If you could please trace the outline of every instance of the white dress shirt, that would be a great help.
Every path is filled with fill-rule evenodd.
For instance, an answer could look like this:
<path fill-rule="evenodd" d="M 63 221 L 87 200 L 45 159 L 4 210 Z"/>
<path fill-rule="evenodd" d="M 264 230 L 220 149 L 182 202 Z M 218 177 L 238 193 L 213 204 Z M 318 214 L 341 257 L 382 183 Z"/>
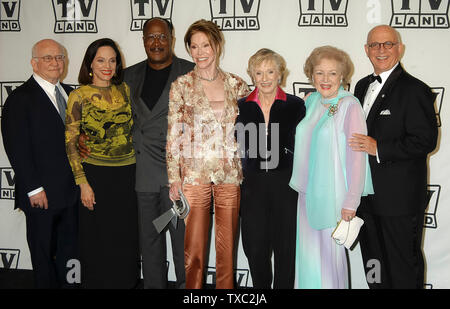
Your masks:
<path fill-rule="evenodd" d="M 395 68 L 400 64 L 398 62 L 397 64 L 393 66 L 390 70 L 383 72 L 379 75 L 382 80 L 380 84 L 377 80 L 376 80 L 369 85 L 367 92 L 364 99 L 363 108 L 366 118 L 366 120 L 372 107 L 376 99 L 384 85 L 386 81 Z M 378 154 L 378 150 L 377 148 L 376 153 L 377 162 L 380 163 L 380 160 Z M 372 74 L 375 75 L 375 73 Z"/>
<path fill-rule="evenodd" d="M 396 64 L 388 71 L 383 72 L 379 75 L 383 81 L 380 83 L 376 80 L 369 85 L 366 95 L 364 99 L 363 109 L 367 119 L 369 113 L 379 93 L 383 87 L 386 81 L 390 75 L 397 66 L 399 63 Z M 375 75 L 375 73 L 372 74 Z"/>
<path fill-rule="evenodd" d="M 67 94 L 64 89 L 60 84 L 59 81 L 55 84 L 53 84 L 47 81 L 35 73 L 34 72 L 33 77 L 35 80 L 39 85 L 46 93 L 51 101 L 58 112 L 59 114 L 59 111 L 56 100 L 55 87 L 59 87 L 58 88 L 66 101 L 67 103 L 68 98 Z M 44 190 L 44 187 L 40 187 L 27 193 L 29 197 L 30 197 Z"/>
<path fill-rule="evenodd" d="M 55 84 L 53 84 L 47 81 L 35 73 L 34 72 L 33 77 L 36 81 L 46 93 L 55 107 L 59 114 L 59 111 L 56 100 L 55 87 L 59 87 L 58 88 L 66 101 L 67 103 L 68 97 L 63 87 L 61 85 L 59 81 Z"/>

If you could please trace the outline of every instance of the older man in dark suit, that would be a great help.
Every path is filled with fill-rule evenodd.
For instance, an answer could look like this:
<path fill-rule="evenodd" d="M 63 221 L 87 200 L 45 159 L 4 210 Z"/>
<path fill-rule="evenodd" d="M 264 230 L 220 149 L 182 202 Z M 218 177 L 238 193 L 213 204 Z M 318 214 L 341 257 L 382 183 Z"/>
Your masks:
<path fill-rule="evenodd" d="M 355 95 L 362 104 L 367 117 L 368 136 L 356 134 L 349 142 L 354 150 L 368 152 L 375 194 L 362 198 L 361 205 L 358 209 L 358 214 L 365 222 L 360 234 L 360 241 L 364 264 L 366 268 L 367 280 L 370 288 L 423 288 L 424 280 L 424 260 L 422 252 L 422 235 L 425 209 L 427 205 L 427 157 L 436 147 L 438 133 L 434 105 L 434 96 L 430 88 L 421 81 L 404 71 L 399 61 L 404 51 L 399 33 L 390 26 L 383 25 L 373 28 L 368 35 L 365 50 L 374 68 L 374 73 L 360 80 L 355 87 Z"/>
<path fill-rule="evenodd" d="M 46 39 L 38 42 L 33 46 L 31 63 L 34 73 L 32 77 L 8 96 L 3 109 L 1 123 L 4 147 L 16 177 L 16 195 L 15 206 L 23 211 L 26 217 L 27 240 L 30 250 L 36 288 L 70 287 L 72 282 L 67 282 L 67 262 L 77 257 L 77 207 L 78 195 L 65 149 L 65 113 L 67 96 L 73 88 L 58 82 L 64 70 L 65 59 L 63 46 L 52 40 Z"/>

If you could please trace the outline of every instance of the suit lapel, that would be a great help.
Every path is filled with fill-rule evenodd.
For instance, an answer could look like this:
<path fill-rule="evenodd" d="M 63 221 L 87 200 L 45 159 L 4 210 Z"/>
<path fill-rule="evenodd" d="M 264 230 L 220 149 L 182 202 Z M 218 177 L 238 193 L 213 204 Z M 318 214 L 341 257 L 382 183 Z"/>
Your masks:
<path fill-rule="evenodd" d="M 135 85 L 131 91 L 133 98 L 133 102 L 135 103 L 135 107 L 139 112 L 145 119 L 150 120 L 156 117 L 157 118 L 161 116 L 161 114 L 167 113 L 170 88 L 173 81 L 175 81 L 182 72 L 181 62 L 178 58 L 174 56 L 168 79 L 160 96 L 158 100 L 151 111 L 148 108 L 145 102 L 140 97 L 144 85 L 147 62 L 145 61 L 141 62 L 141 64 L 134 74 L 137 77 L 132 81 Z"/>
<path fill-rule="evenodd" d="M 373 122 L 379 115 L 380 110 L 384 105 L 385 100 L 388 96 L 391 90 L 399 76 L 403 73 L 403 69 L 400 63 L 389 76 L 387 80 L 383 86 L 374 102 L 367 118 L 367 126 L 369 130 Z"/>
<path fill-rule="evenodd" d="M 151 113 L 146 104 L 141 97 L 142 90 L 144 86 L 145 79 L 146 73 L 147 61 L 145 60 L 141 62 L 133 73 L 132 78 L 129 82 L 130 92 L 132 99 L 132 107 L 136 112 L 138 114 L 142 116 L 142 119 L 147 119 Z"/>
<path fill-rule="evenodd" d="M 180 74 L 180 64 L 178 58 L 174 56 L 173 59 L 172 67 L 170 72 L 169 75 L 168 81 L 169 85 L 171 85 L 171 83 L 177 79 Z M 170 86 L 168 88 L 167 85 L 165 87 L 170 89 Z"/>
<path fill-rule="evenodd" d="M 128 86 L 132 87 L 131 92 L 132 97 L 132 101 L 136 103 L 137 106 L 140 101 L 141 101 L 140 97 L 142 92 L 143 85 L 145 80 L 145 76 L 147 63 L 146 61 L 142 61 L 136 70 L 133 75 L 133 81 L 129 83 L 131 84 Z"/>
<path fill-rule="evenodd" d="M 368 75 L 368 76 L 361 80 L 361 86 L 357 89 L 355 89 L 355 97 L 357 97 L 360 102 L 360 103 L 363 107 L 364 103 L 364 99 L 365 97 L 370 84 L 369 81 L 369 76 L 371 75 Z"/>
<path fill-rule="evenodd" d="M 176 57 L 174 57 L 171 70 L 170 69 L 169 77 L 163 90 L 158 100 L 151 111 L 148 108 L 145 102 L 142 100 L 141 95 L 145 80 L 147 62 L 144 60 L 136 71 L 134 75 L 135 76 L 134 83 L 135 87 L 132 91 L 133 100 L 136 104 L 136 108 L 139 110 L 141 115 L 147 115 L 146 118 L 150 119 L 159 114 L 161 109 L 167 108 L 168 103 L 162 101 L 167 101 L 168 96 L 168 92 L 171 84 L 178 76 L 176 67 L 177 63 Z M 167 84 L 169 84 L 169 89 L 167 85 Z"/>
<path fill-rule="evenodd" d="M 164 112 L 168 110 L 168 102 L 170 89 L 172 82 L 176 80 L 178 77 L 180 72 L 178 59 L 174 55 L 169 75 L 166 83 L 161 94 L 151 112 L 152 117 L 157 116 L 161 114 L 161 112 Z"/>
<path fill-rule="evenodd" d="M 58 111 L 43 88 L 38 84 L 34 78 L 35 77 L 31 77 L 29 80 L 31 85 L 34 89 L 36 94 L 37 102 L 40 102 L 45 110 L 46 108 L 47 113 L 52 115 L 52 117 L 57 117 L 62 126 L 64 126 L 64 124 Z"/>

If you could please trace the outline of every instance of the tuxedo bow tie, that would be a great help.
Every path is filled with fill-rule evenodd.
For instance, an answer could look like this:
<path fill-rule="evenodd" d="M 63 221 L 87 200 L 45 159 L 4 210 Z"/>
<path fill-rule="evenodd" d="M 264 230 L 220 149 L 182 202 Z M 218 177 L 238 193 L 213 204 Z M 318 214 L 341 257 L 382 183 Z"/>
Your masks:
<path fill-rule="evenodd" d="M 379 82 L 381 85 L 382 81 L 382 80 L 380 76 L 378 75 L 376 75 L 376 76 L 372 74 L 373 75 L 369 75 L 369 83 L 373 83 L 375 80 Z"/>

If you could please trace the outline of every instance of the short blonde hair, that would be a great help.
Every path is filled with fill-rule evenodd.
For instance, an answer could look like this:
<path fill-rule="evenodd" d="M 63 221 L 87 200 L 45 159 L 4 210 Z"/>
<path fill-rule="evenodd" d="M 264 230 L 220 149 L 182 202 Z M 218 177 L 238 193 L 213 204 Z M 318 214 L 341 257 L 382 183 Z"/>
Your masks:
<path fill-rule="evenodd" d="M 343 78 L 341 84 L 341 85 L 346 86 L 350 84 L 351 78 L 354 72 L 354 66 L 351 60 L 349 55 L 344 51 L 332 46 L 322 46 L 314 49 L 307 59 L 305 63 L 303 68 L 305 74 L 309 80 L 312 85 L 313 81 L 313 77 L 314 67 L 320 63 L 324 59 L 333 60 L 337 62 L 341 70 Z"/>
<path fill-rule="evenodd" d="M 284 87 L 285 85 L 287 76 L 289 72 L 286 67 L 286 62 L 284 58 L 280 55 L 274 51 L 267 48 L 262 48 L 249 58 L 247 72 L 252 80 L 253 84 L 255 84 L 254 77 L 255 69 L 261 64 L 266 61 L 273 61 L 277 67 L 278 72 L 280 75 L 280 80 L 279 84 Z"/>
<path fill-rule="evenodd" d="M 210 21 L 204 20 L 206 19 L 202 19 L 195 22 L 190 26 L 186 32 L 184 39 L 185 47 L 188 53 L 190 54 L 190 50 L 191 40 L 192 37 L 195 33 L 200 32 L 204 33 L 207 37 L 216 54 L 216 64 L 219 65 L 219 61 L 222 54 L 223 54 L 225 42 L 224 36 L 222 32 L 218 26 L 214 23 Z"/>

